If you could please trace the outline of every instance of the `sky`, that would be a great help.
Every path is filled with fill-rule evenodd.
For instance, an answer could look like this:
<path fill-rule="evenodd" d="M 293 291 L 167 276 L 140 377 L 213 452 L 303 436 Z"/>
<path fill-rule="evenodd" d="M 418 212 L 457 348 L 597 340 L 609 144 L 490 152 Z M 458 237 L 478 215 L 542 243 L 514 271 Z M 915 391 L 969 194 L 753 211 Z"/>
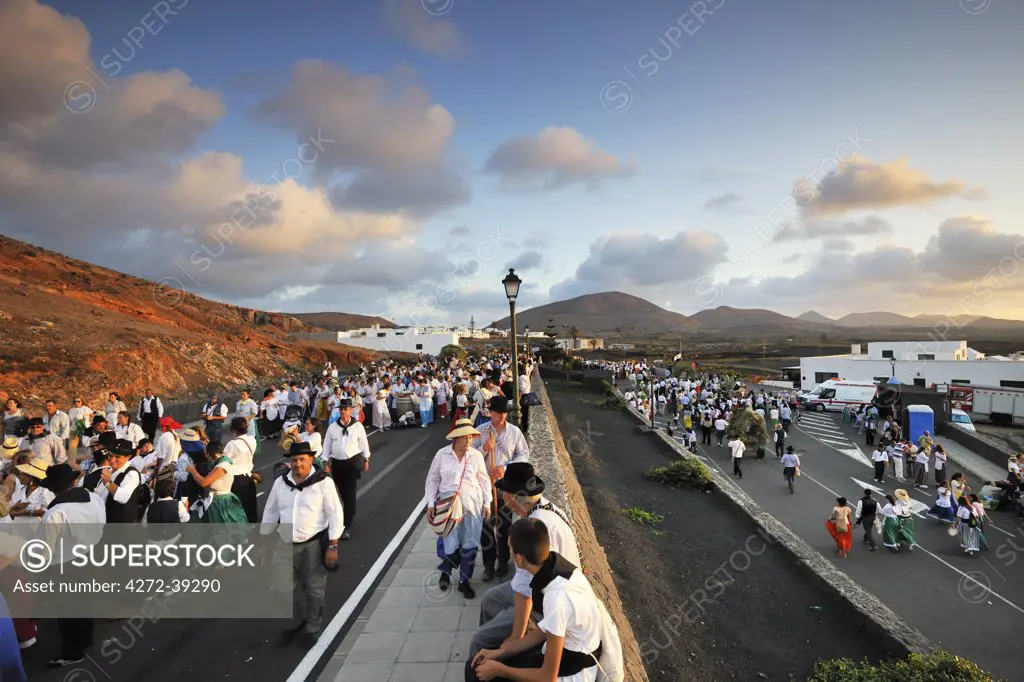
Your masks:
<path fill-rule="evenodd" d="M 862 0 L 857 2 L 722 0 L 623 3 L 604 0 L 387 0 L 356 2 L 237 0 L 108 1 L 97 3 L 0 0 L 0 233 L 155 281 L 154 301 L 174 306 L 183 290 L 215 300 L 283 312 L 335 311 L 379 315 L 410 325 L 485 324 L 508 313 L 501 280 L 511 266 L 523 280 L 519 309 L 589 293 L 623 290 L 685 315 L 720 305 L 770 309 L 793 316 L 809 309 L 834 317 L 864 311 L 1024 318 L 1024 193 L 1020 193 L 1024 57 L 1024 4 L 1007 0 Z"/>

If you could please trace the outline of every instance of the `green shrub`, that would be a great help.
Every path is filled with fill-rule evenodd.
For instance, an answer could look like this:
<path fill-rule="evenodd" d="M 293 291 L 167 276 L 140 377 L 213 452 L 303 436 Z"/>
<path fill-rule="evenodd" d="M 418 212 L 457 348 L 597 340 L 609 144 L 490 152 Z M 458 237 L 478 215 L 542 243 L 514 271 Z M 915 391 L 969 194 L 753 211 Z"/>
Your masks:
<path fill-rule="evenodd" d="M 593 403 L 595 407 L 600 409 L 617 410 L 626 410 L 627 404 L 620 396 L 612 395 L 598 400 Z"/>
<path fill-rule="evenodd" d="M 614 389 L 610 382 L 606 380 L 602 380 L 601 385 L 602 393 L 607 396 L 611 396 L 615 395 Z"/>
<path fill-rule="evenodd" d="M 694 458 L 685 458 L 673 461 L 669 464 L 649 470 L 643 477 L 647 480 L 662 483 L 677 488 L 689 488 L 703 490 L 712 482 L 712 472 L 704 463 Z"/>
<path fill-rule="evenodd" d="M 650 512 L 638 507 L 623 508 L 623 513 L 636 522 L 646 525 L 655 526 L 659 524 L 664 520 L 663 516 L 654 512 Z"/>
<path fill-rule="evenodd" d="M 815 666 L 814 672 L 807 682 L 995 682 L 995 678 L 968 660 L 943 651 L 925 655 L 913 654 L 907 658 L 874 664 L 867 661 L 855 662 L 847 658 L 819 661 Z"/>
<path fill-rule="evenodd" d="M 448 364 L 453 359 L 457 359 L 464 362 L 467 358 L 467 351 L 461 346 L 454 344 L 447 344 L 440 349 L 438 359 L 444 364 Z"/>
<path fill-rule="evenodd" d="M 748 408 L 738 408 L 733 414 L 726 431 L 728 440 L 740 439 L 744 442 L 748 449 L 755 450 L 760 447 L 766 447 L 768 442 L 768 435 L 765 421 L 759 414 Z"/>

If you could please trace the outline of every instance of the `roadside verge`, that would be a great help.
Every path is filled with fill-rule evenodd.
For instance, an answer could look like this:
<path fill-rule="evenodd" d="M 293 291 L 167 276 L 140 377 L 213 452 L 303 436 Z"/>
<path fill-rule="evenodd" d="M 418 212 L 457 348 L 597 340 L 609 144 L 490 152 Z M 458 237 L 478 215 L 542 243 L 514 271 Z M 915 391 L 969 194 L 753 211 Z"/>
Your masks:
<path fill-rule="evenodd" d="M 928 653 L 936 649 L 936 645 L 907 623 L 875 596 L 857 583 L 760 506 L 750 497 L 719 471 L 712 469 L 715 487 L 738 509 L 750 517 L 766 536 L 785 549 L 819 586 L 832 592 L 861 616 L 863 626 L 873 634 L 886 640 L 892 646 L 907 653 Z M 627 407 L 629 412 L 658 439 L 683 459 L 696 457 L 661 430 L 649 430 L 650 419 L 635 409 Z M 616 387 L 616 395 L 623 396 Z"/>

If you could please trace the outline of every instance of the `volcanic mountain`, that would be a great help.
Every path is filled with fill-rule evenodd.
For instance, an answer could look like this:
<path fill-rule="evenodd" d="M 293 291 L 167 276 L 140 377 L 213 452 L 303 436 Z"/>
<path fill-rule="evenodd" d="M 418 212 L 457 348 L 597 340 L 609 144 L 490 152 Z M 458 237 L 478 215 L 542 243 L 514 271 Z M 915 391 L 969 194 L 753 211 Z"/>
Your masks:
<path fill-rule="evenodd" d="M 119 392 L 128 405 L 149 386 L 165 397 L 182 397 L 213 387 L 230 388 L 304 374 L 330 360 L 340 367 L 365 362 L 378 354 L 329 342 L 306 342 L 296 339 L 295 334 L 320 331 L 292 316 L 222 304 L 49 251 L 0 235 L 0 285 L 6 291 L 0 303 L 0 398 L 6 393 L 22 400 L 33 413 L 39 414 L 41 400 L 55 396 L 66 407 L 72 394 L 82 396 L 97 408 L 110 390 Z"/>
<path fill-rule="evenodd" d="M 375 324 L 383 328 L 392 328 L 396 325 L 387 319 L 375 316 L 335 312 L 317 312 L 315 313 L 295 313 L 291 316 L 309 325 L 330 331 L 348 331 L 354 329 L 368 328 Z"/>
<path fill-rule="evenodd" d="M 517 326 L 521 330 L 528 326 L 535 331 L 544 331 L 552 323 L 556 334 L 563 337 L 575 326 L 583 336 L 613 337 L 631 335 L 677 334 L 694 332 L 698 325 L 691 318 L 663 309 L 644 299 L 620 292 L 607 292 L 587 295 L 531 308 L 517 313 Z M 491 327 L 506 329 L 511 325 L 506 317 L 491 323 Z"/>

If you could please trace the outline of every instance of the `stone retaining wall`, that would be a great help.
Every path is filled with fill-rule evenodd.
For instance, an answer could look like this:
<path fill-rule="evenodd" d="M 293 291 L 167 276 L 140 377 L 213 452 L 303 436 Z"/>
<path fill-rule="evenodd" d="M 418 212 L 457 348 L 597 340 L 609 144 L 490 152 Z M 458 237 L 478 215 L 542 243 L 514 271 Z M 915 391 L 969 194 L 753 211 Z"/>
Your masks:
<path fill-rule="evenodd" d="M 603 601 L 616 625 L 622 644 L 627 682 L 648 682 L 639 647 L 624 610 L 606 555 L 597 538 L 581 487 L 576 477 L 575 470 L 564 439 L 550 406 L 546 390 L 539 374 L 535 373 L 531 384 L 543 404 L 531 407 L 528 440 L 531 453 L 531 461 L 540 477 L 545 481 L 545 496 L 566 512 L 576 535 L 590 582 L 596 594 Z"/>

